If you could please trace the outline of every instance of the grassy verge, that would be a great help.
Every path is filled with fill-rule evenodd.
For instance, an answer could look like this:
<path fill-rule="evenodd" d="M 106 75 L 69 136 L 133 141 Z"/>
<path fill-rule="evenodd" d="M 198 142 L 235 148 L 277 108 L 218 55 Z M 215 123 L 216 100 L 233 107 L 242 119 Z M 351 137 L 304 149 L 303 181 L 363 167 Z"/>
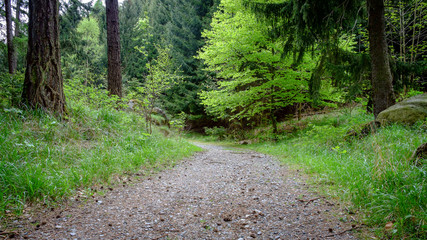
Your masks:
<path fill-rule="evenodd" d="M 425 159 L 421 166 L 416 166 L 409 161 L 411 154 L 418 146 L 427 141 L 427 126 L 421 124 L 411 127 L 396 125 L 383 128 L 376 133 L 361 139 L 344 139 L 345 133 L 355 125 L 369 121 L 370 117 L 360 111 L 352 115 L 344 114 L 310 118 L 298 123 L 287 122 L 282 125 L 282 129 L 295 129 L 292 133 L 280 135 L 281 140 L 277 143 L 266 142 L 254 144 L 248 147 L 261 152 L 277 156 L 281 160 L 286 163 L 301 166 L 316 177 L 317 183 L 327 185 L 327 189 L 332 189 L 332 193 L 346 201 L 351 201 L 356 209 L 360 209 L 366 216 L 365 223 L 370 224 L 380 237 L 399 239 L 405 238 L 416 239 L 423 239 L 427 234 L 427 163 Z M 393 223 L 393 227 L 386 231 L 384 227 L 388 223 Z"/>
<path fill-rule="evenodd" d="M 107 108 L 90 108 L 83 104 L 70 101 L 68 121 L 59 121 L 55 118 L 40 111 L 23 111 L 12 108 L 0 112 L 0 220 L 9 214 L 19 214 L 26 203 L 36 202 L 49 204 L 72 195 L 77 189 L 110 182 L 120 174 L 139 172 L 142 168 L 149 169 L 173 165 L 175 161 L 191 154 L 200 149 L 179 138 L 165 138 L 160 133 L 147 134 L 144 127 L 145 123 L 139 114 L 125 112 Z"/>

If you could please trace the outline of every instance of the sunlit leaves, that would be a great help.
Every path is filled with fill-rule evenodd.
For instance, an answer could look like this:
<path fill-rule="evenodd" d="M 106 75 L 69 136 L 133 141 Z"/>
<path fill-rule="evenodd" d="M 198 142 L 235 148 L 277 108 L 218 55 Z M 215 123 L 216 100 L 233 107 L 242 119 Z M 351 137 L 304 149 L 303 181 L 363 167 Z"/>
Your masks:
<path fill-rule="evenodd" d="M 271 117 L 277 109 L 298 102 L 306 101 L 307 81 L 311 75 L 310 70 L 314 67 L 314 63 L 307 57 L 300 66 L 293 66 L 291 59 L 282 57 L 283 41 L 270 38 L 268 32 L 271 26 L 266 23 L 259 22 L 253 13 L 244 8 L 241 1 L 223 0 L 219 11 L 215 13 L 210 30 L 203 33 L 207 43 L 199 53 L 198 57 L 204 60 L 207 65 L 207 70 L 215 72 L 218 78 L 216 89 L 205 91 L 200 94 L 207 111 L 211 114 L 220 118 L 229 119 L 251 118 L 258 115 Z"/>

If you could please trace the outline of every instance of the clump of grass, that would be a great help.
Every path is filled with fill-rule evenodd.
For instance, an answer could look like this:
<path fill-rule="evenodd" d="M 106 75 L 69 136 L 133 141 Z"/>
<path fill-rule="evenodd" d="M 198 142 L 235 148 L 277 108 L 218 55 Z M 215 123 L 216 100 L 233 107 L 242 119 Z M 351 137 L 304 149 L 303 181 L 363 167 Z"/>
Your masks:
<path fill-rule="evenodd" d="M 199 148 L 191 145 L 181 138 L 165 138 L 159 133 L 147 134 L 144 127 L 145 123 L 142 117 L 135 113 L 120 111 L 108 107 L 92 108 L 85 104 L 69 100 L 69 114 L 66 121 L 62 121 L 41 111 L 33 110 L 24 111 L 13 108 L 0 112 L 0 220 L 8 213 L 20 213 L 26 203 L 33 202 L 50 203 L 72 195 L 77 189 L 89 187 L 95 184 L 111 182 L 118 175 L 140 171 L 142 167 L 147 169 L 173 165 L 177 160 L 190 155 Z"/>
<path fill-rule="evenodd" d="M 393 125 L 382 128 L 377 132 L 361 139 L 344 140 L 345 133 L 354 125 L 370 121 L 371 117 L 359 111 L 358 113 L 351 115 L 346 114 L 330 117 L 326 116 L 318 119 L 312 118 L 306 121 L 307 127 L 287 136 L 283 136 L 279 143 L 271 143 L 267 142 L 250 146 L 258 151 L 278 156 L 285 162 L 302 166 L 310 173 L 315 173 L 319 180 L 319 183 L 326 182 L 333 188 L 335 194 L 345 200 L 353 203 L 355 207 L 363 210 L 366 214 L 366 223 L 379 227 L 377 234 L 390 238 L 400 239 L 402 238 L 421 239 L 427 235 L 427 167 L 426 162 L 420 166 L 416 166 L 409 161 L 411 154 L 418 146 L 427 141 L 427 130 L 422 123 L 412 127 Z M 389 231 L 383 231 L 385 224 L 393 221 L 394 228 Z"/>

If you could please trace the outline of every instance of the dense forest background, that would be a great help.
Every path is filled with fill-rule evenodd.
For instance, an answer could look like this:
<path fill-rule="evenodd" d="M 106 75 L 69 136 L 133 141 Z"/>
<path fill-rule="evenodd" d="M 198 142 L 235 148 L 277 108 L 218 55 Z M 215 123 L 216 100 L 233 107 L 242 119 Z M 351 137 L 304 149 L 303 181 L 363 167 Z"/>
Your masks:
<path fill-rule="evenodd" d="M 197 93 L 206 88 L 212 80 L 208 73 L 204 72 L 202 61 L 194 58 L 203 41 L 201 34 L 202 30 L 208 28 L 213 13 L 218 5 L 218 1 L 137 1 L 123 1 L 119 9 L 122 69 L 124 93 L 131 98 L 138 98 L 138 88 L 142 86 L 148 74 L 147 64 L 155 59 L 159 53 L 159 49 L 168 49 L 171 62 L 168 68 L 178 72 L 182 80 L 163 93 L 157 104 L 166 110 L 170 115 L 176 115 L 182 112 L 196 118 L 203 118 L 204 112 Z M 89 85 L 98 88 L 107 88 L 107 49 L 106 16 L 105 6 L 102 1 L 93 1 L 85 4 L 75 0 L 61 2 L 60 9 L 60 30 L 61 64 L 66 84 L 68 83 Z M 25 71 L 25 59 L 27 44 L 27 1 L 20 1 L 20 19 L 14 16 L 14 24 L 21 26 L 19 34 L 14 35 L 14 41 L 18 62 L 16 81 L 2 87 L 13 92 L 13 104 L 18 104 L 20 95 L 18 88 L 22 84 L 19 79 Z M 5 39 L 1 43 L 2 78 L 6 79 L 6 75 L 8 71 L 7 46 Z M 7 101 L 5 95 L 1 100 L 4 107 Z M 4 20 L 4 5 L 2 5 L 2 15 Z"/>
<path fill-rule="evenodd" d="M 425 119 L 411 126 L 391 125 L 378 130 L 374 122 L 380 111 L 404 99 L 427 92 L 427 3 L 422 0 L 334 0 L 328 1 L 306 0 L 126 0 L 87 1 L 70 0 L 5 0 L 0 3 L 0 219 L 22 212 L 28 202 L 50 203 L 74 194 L 76 190 L 111 181 L 118 175 L 173 165 L 177 160 L 198 150 L 182 139 L 183 133 L 202 133 L 215 139 L 239 142 L 259 151 L 275 155 L 283 161 L 301 166 L 310 173 L 315 173 L 320 187 L 328 188 L 327 193 L 353 204 L 349 211 L 363 214 L 363 222 L 377 227 L 376 235 L 382 238 L 424 238 L 426 231 L 426 160 L 409 161 L 413 151 L 427 140 Z M 391 224 L 391 230 L 382 228 Z"/>
<path fill-rule="evenodd" d="M 127 98 L 144 100 L 143 86 L 150 74 L 149 63 L 153 66 L 161 51 L 166 51 L 171 61 L 166 67 L 168 71 L 177 75 L 176 81 L 163 88 L 153 104 L 163 109 L 172 117 L 185 117 L 188 127 L 199 130 L 216 125 L 245 127 L 265 124 L 275 119 L 280 120 L 303 109 L 316 109 L 360 102 L 372 109 L 372 92 L 366 5 L 352 6 L 356 13 L 348 13 L 338 26 L 323 36 L 318 29 L 332 27 L 317 25 L 302 15 L 297 20 L 307 24 L 306 31 L 299 25 L 293 28 L 283 29 L 290 23 L 277 17 L 276 10 L 264 9 L 268 13 L 262 17 L 240 1 L 233 3 L 224 1 L 218 9 L 219 1 L 175 0 L 158 1 L 154 0 L 130 0 L 121 2 L 119 13 L 122 79 L 124 94 Z M 76 0 L 60 1 L 60 35 L 61 63 L 65 84 L 80 84 L 102 89 L 107 88 L 107 43 L 106 10 L 102 1 L 81 2 Z M 421 0 L 408 1 L 386 1 L 385 17 L 387 42 L 390 49 L 390 64 L 393 77 L 393 88 L 397 97 L 426 91 L 426 4 Z M 28 2 L 24 0 L 12 1 L 13 43 L 17 67 L 14 81 L 8 80 L 8 56 L 5 27 L 2 27 L 1 53 L 3 88 L 1 106 L 18 105 L 26 58 L 27 40 Z M 255 79 L 242 85 L 241 80 L 248 71 L 252 71 Z M 259 72 L 281 68 L 274 77 Z M 5 22 L 5 4 L 2 8 L 3 26 Z M 257 86 L 250 92 L 242 90 L 250 86 Z M 225 100 L 224 96 L 235 96 L 234 100 Z M 317 16 L 322 18 L 322 11 L 319 7 Z M 231 86 L 229 80 L 233 80 L 237 85 Z M 256 67 L 255 61 L 263 62 Z M 304 38 L 295 39 L 298 34 Z M 312 31 L 312 35 L 307 35 L 307 31 Z M 235 32 L 226 32 L 232 28 Z M 254 97 L 256 90 L 259 96 Z M 267 103 L 270 96 L 273 100 Z M 281 5 L 272 7 L 279 9 Z"/>

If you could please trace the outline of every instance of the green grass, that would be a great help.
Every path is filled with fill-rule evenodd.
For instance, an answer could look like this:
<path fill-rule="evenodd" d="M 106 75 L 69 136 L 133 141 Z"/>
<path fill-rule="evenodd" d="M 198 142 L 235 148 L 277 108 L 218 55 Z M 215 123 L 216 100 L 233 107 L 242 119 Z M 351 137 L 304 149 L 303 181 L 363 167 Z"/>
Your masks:
<path fill-rule="evenodd" d="M 295 125 L 293 133 L 279 135 L 282 140 L 277 143 L 267 142 L 250 145 L 249 147 L 261 152 L 277 156 L 284 162 L 304 168 L 308 173 L 312 173 L 318 185 L 329 189 L 329 193 L 353 204 L 355 209 L 360 209 L 362 213 L 366 214 L 364 221 L 372 227 L 380 237 L 399 239 L 406 237 L 412 239 L 423 239 L 427 234 L 427 163 L 424 159 L 422 166 L 416 166 L 409 161 L 411 154 L 418 146 L 427 141 L 427 126 L 421 124 L 411 127 L 394 125 L 382 128 L 376 133 L 361 139 L 345 139 L 345 133 L 353 126 L 370 121 L 371 117 L 359 111 L 353 115 L 343 114 L 308 118 L 299 123 L 293 122 L 283 123 L 287 125 Z M 394 229 L 390 231 L 384 231 L 384 225 L 389 222 L 394 222 Z"/>
<path fill-rule="evenodd" d="M 66 121 L 61 121 L 40 111 L 34 110 L 23 111 L 16 109 L 6 109 L 0 113 L 0 220 L 10 214 L 19 214 L 26 203 L 43 203 L 50 204 L 68 197 L 74 194 L 76 190 L 93 186 L 98 184 L 111 183 L 118 175 L 133 173 L 146 169 L 160 168 L 173 165 L 176 161 L 191 154 L 200 149 L 179 138 L 166 138 L 156 131 L 151 136 L 145 132 L 145 123 L 140 115 L 107 108 L 91 109 L 84 104 L 69 102 L 69 114 Z"/>

